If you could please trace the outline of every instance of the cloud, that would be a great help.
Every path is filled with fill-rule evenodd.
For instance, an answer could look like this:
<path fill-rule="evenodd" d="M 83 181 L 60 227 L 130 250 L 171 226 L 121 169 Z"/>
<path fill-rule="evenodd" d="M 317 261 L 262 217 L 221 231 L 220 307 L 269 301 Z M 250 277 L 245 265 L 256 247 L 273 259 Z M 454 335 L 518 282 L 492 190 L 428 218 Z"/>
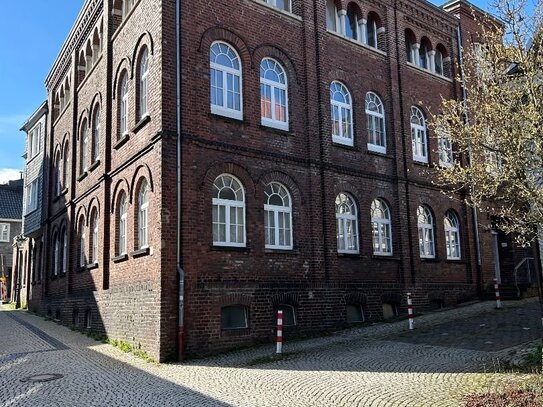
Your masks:
<path fill-rule="evenodd" d="M 20 170 L 9 168 L 0 168 L 0 184 L 2 184 L 6 183 L 10 180 L 16 180 L 21 178 Z"/>

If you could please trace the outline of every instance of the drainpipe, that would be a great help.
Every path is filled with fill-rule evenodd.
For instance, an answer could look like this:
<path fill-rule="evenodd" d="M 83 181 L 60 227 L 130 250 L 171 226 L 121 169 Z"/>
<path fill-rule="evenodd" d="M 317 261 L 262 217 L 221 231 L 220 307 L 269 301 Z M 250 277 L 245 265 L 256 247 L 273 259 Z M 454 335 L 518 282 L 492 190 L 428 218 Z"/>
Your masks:
<path fill-rule="evenodd" d="M 456 29 L 457 37 L 458 53 L 461 81 L 461 86 L 462 96 L 464 103 L 464 117 L 465 123 L 469 125 L 469 117 L 467 105 L 467 93 L 465 85 L 464 62 L 463 58 L 462 39 L 460 28 L 460 23 Z M 475 243 L 477 262 L 477 290 L 479 295 L 482 295 L 482 282 L 481 259 L 480 238 L 478 226 L 478 217 L 477 206 L 473 206 L 473 220 Z M 470 164 L 472 161 L 471 147 L 468 153 Z"/>
<path fill-rule="evenodd" d="M 180 11 L 180 0 L 176 0 L 176 110 L 177 118 L 176 122 L 177 132 L 177 137 L 176 141 L 177 147 L 177 158 L 176 162 L 177 166 L 176 193 L 177 197 L 176 218 L 177 223 L 176 228 L 176 238 L 177 248 L 176 252 L 178 292 L 178 313 L 177 336 L 177 356 L 179 361 L 184 360 L 184 349 L 185 345 L 184 336 L 184 294 L 185 274 L 182 265 L 182 246 L 181 223 L 182 193 L 182 171 L 181 162 L 182 158 L 181 121 L 181 60 Z"/>

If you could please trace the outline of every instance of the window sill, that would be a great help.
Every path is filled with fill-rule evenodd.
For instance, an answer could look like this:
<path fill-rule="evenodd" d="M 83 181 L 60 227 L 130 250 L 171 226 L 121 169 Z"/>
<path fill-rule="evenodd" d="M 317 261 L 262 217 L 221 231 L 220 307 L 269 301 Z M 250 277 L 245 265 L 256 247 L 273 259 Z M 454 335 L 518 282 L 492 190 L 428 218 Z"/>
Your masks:
<path fill-rule="evenodd" d="M 260 0 L 252 0 L 253 2 L 270 9 L 281 15 L 283 15 L 289 17 L 298 21 L 303 21 L 302 17 L 299 16 L 288 11 L 280 9 Z"/>
<path fill-rule="evenodd" d="M 131 257 L 133 258 L 137 258 L 149 255 L 150 253 L 150 249 L 149 247 L 145 247 L 134 251 L 130 253 Z"/>
<path fill-rule="evenodd" d="M 332 136 L 332 144 L 335 146 L 351 150 L 356 151 L 359 149 L 353 144 L 348 143 L 338 138 L 334 138 L 334 136 Z"/>
<path fill-rule="evenodd" d="M 244 120 L 242 116 L 240 117 L 236 117 L 218 112 L 212 110 L 209 114 L 210 117 L 216 119 L 220 119 L 227 122 L 231 123 L 235 123 L 239 124 L 244 122 Z"/>
<path fill-rule="evenodd" d="M 337 255 L 338 257 L 353 258 L 360 258 L 361 256 L 361 254 L 359 253 L 348 253 L 338 252 Z"/>
<path fill-rule="evenodd" d="M 440 259 L 436 258 L 422 257 L 420 259 L 421 262 L 430 263 L 436 263 L 440 262 Z"/>
<path fill-rule="evenodd" d="M 371 149 L 368 146 L 367 153 L 367 154 L 374 155 L 379 157 L 388 158 L 393 158 L 393 155 L 386 152 L 386 151 L 384 152 Z"/>
<path fill-rule="evenodd" d="M 132 133 L 136 133 L 144 127 L 151 121 L 151 118 L 149 114 L 147 112 L 138 122 L 134 127 L 132 130 Z"/>
<path fill-rule="evenodd" d="M 124 254 L 119 255 L 111 259 L 115 263 L 125 262 L 124 261 L 128 260 L 128 254 L 124 253 Z"/>
<path fill-rule="evenodd" d="M 432 76 L 433 77 L 450 83 L 454 83 L 452 79 L 436 73 L 427 69 L 420 67 L 417 65 L 411 62 L 407 61 L 407 66 L 419 72 L 422 72 Z"/>
<path fill-rule="evenodd" d="M 244 246 L 228 246 L 210 245 L 210 249 L 213 251 L 232 251 L 243 252 L 247 253 L 251 250 L 248 247 Z"/>
<path fill-rule="evenodd" d="M 88 176 L 88 170 L 85 170 L 77 179 L 78 182 L 82 181 L 84 179 Z"/>
<path fill-rule="evenodd" d="M 235 122 L 243 122 L 243 113 L 241 113 L 236 110 L 237 111 L 222 110 L 222 109 L 211 106 L 211 110 L 210 115 L 218 118 L 219 116 L 221 119 L 225 119 L 235 120 Z"/>
<path fill-rule="evenodd" d="M 284 255 L 291 255 L 289 256 L 297 255 L 299 254 L 297 250 L 295 250 L 292 248 L 287 249 L 269 248 L 265 248 L 264 251 L 265 254 Z"/>
<path fill-rule="evenodd" d="M 327 28 L 327 32 L 332 35 L 336 37 L 344 40 L 355 45 L 356 45 L 380 55 L 385 56 L 388 54 L 386 52 L 376 48 L 372 47 L 357 40 L 352 39 L 342 34 L 335 31 L 333 31 Z"/>
<path fill-rule="evenodd" d="M 266 128 L 287 132 L 289 132 L 289 123 L 287 122 L 275 122 L 271 120 L 266 120 L 262 118 L 260 126 Z"/>
<path fill-rule="evenodd" d="M 87 270 L 93 270 L 98 268 L 98 262 L 94 262 L 94 263 L 87 264 L 86 269 Z"/>
<path fill-rule="evenodd" d="M 468 263 L 464 260 L 460 258 L 458 259 L 446 259 L 445 261 L 446 263 L 455 264 L 466 264 Z"/>
<path fill-rule="evenodd" d="M 117 150 L 123 146 L 130 138 L 130 137 L 129 133 L 124 133 L 116 143 L 113 147 L 116 151 Z"/>
<path fill-rule="evenodd" d="M 260 129 L 267 132 L 272 133 L 283 136 L 289 137 L 293 137 L 294 135 L 293 131 L 287 130 L 283 130 L 279 128 L 275 127 L 268 126 L 261 123 L 260 128 Z"/>
<path fill-rule="evenodd" d="M 421 161 L 413 158 L 413 162 L 416 166 L 417 165 L 429 168 L 432 165 L 427 161 Z"/>
<path fill-rule="evenodd" d="M 100 163 L 100 159 L 98 159 L 93 163 L 92 163 L 88 170 L 88 172 L 91 172 L 98 167 Z"/>
<path fill-rule="evenodd" d="M 381 260 L 400 261 L 401 261 L 401 258 L 397 257 L 393 257 L 392 255 L 382 254 L 373 254 L 372 257 L 372 259 Z"/>

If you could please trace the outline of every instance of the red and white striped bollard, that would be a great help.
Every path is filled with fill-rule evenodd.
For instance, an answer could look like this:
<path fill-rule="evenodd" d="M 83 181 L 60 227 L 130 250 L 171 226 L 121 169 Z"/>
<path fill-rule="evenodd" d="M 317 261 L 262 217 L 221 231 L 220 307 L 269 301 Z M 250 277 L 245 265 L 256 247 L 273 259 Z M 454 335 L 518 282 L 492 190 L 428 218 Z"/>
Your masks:
<path fill-rule="evenodd" d="M 499 289 L 499 285 L 496 278 L 494 280 L 494 285 L 496 300 L 496 307 L 497 309 L 501 309 L 502 307 L 500 294 Z"/>
<path fill-rule="evenodd" d="M 283 311 L 278 309 L 277 314 L 277 325 L 276 346 L 276 353 L 281 355 L 282 351 L 282 343 L 283 323 Z"/>
<path fill-rule="evenodd" d="M 411 293 L 407 293 L 407 302 L 408 314 L 408 318 L 409 330 L 413 330 L 414 328 L 413 306 L 412 303 Z"/>

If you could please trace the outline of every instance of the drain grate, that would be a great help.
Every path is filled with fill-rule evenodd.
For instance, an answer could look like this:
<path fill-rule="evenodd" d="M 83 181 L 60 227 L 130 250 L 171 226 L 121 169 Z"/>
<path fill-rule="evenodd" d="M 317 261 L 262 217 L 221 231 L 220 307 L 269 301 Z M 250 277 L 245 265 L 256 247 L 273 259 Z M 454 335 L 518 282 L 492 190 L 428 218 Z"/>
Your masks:
<path fill-rule="evenodd" d="M 64 377 L 63 375 L 59 374 L 53 374 L 49 373 L 47 374 L 43 374 L 33 375 L 19 380 L 22 382 L 38 383 L 42 383 L 51 381 L 59 379 Z"/>

